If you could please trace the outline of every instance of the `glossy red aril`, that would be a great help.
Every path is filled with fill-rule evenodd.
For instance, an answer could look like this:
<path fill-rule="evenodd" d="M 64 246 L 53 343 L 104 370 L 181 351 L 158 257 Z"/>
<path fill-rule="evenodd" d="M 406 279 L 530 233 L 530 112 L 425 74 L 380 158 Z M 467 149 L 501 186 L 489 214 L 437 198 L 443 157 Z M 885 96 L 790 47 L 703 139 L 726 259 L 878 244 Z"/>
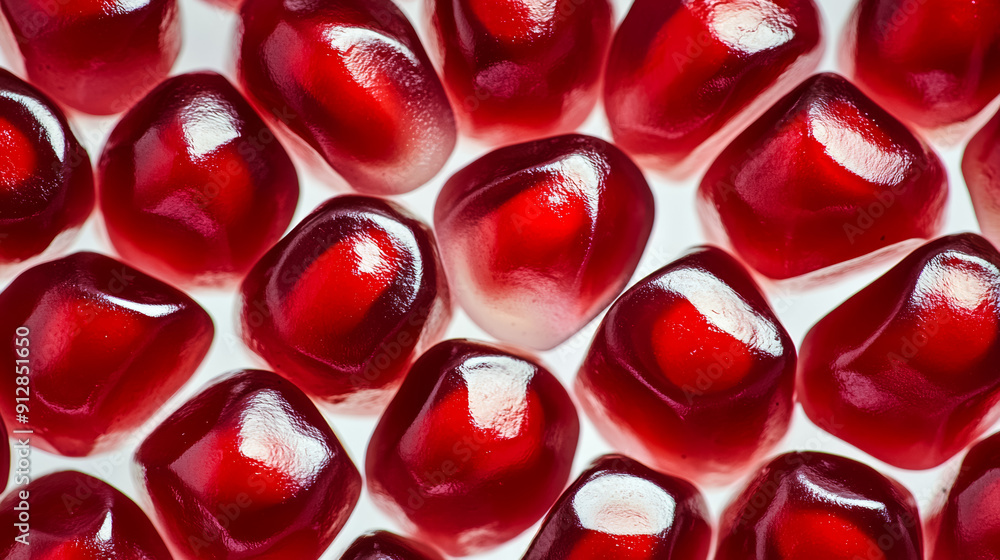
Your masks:
<path fill-rule="evenodd" d="M 935 130 L 966 122 L 980 114 L 1000 92 L 1000 3 L 971 0 L 860 0 L 848 25 L 841 53 L 842 63 L 848 74 L 863 91 L 906 123 L 927 130 Z"/>
<path fill-rule="evenodd" d="M 1000 113 L 987 123 L 985 127 L 976 134 L 966 148 L 962 162 L 962 171 L 971 196 L 974 208 L 982 234 L 996 246 L 1000 244 Z"/>
<path fill-rule="evenodd" d="M 1000 254 L 985 240 L 971 233 L 940 238 L 917 249 L 891 270 L 832 311 L 809 331 L 801 347 L 798 394 L 807 414 L 817 425 L 885 462 L 902 468 L 925 469 L 941 464 L 971 443 L 1000 417 L 1000 382 L 995 367 L 1000 353 Z"/>
<path fill-rule="evenodd" d="M 254 102 L 312 150 L 356 190 L 372 194 L 398 194 L 417 188 L 436 175 L 451 154 L 456 140 L 455 121 L 446 94 L 411 24 L 391 0 L 346 0 L 335 2 L 302 2 L 294 0 L 256 0 L 242 4 L 237 67 L 240 81 Z"/>
<path fill-rule="evenodd" d="M 599 139 L 578 135 L 568 135 L 496 149 L 455 174 L 445 185 L 436 202 L 434 219 L 444 261 L 458 300 L 476 323 L 496 338 L 536 349 L 549 349 L 561 343 L 589 322 L 621 292 L 636 266 L 651 232 L 654 210 L 653 196 L 640 170 L 617 148 Z"/>
<path fill-rule="evenodd" d="M 74 135 L 62 111 L 42 93 L 5 70 L 0 70 L 0 270 L 40 254 L 48 248 L 56 249 L 69 244 L 70 239 L 90 214 L 94 205 L 94 182 L 89 156 Z"/>
<path fill-rule="evenodd" d="M 0 295 L 0 337 L 9 341 L 28 339 L 24 346 L 13 343 L 0 345 L 0 364 L 13 374 L 1 377 L 1 385 L 13 398 L 0 400 L 0 412 L 9 429 L 17 427 L 15 365 L 28 365 L 30 384 L 29 429 L 33 430 L 31 446 L 68 456 L 80 456 L 112 450 L 143 424 L 190 378 L 206 355 L 215 333 L 211 318 L 194 300 L 172 287 L 108 257 L 86 251 L 36 266 L 20 274 Z"/>
<path fill-rule="evenodd" d="M 661 559 L 682 560 L 706 560 L 710 548 L 712 534 L 707 504 L 696 487 L 684 480 L 658 473 L 627 457 L 620 455 L 607 455 L 593 462 L 563 494 L 550 511 L 522 560 L 648 560 Z"/>
<path fill-rule="evenodd" d="M 426 9 L 435 49 L 431 49 L 443 70 L 443 80 L 453 102 L 463 129 L 473 136 L 497 143 L 511 143 L 575 130 L 587 117 L 596 103 L 601 72 L 613 29 L 611 4 L 605 0 L 428 0 Z"/>
<path fill-rule="evenodd" d="M 765 465 L 728 506 L 722 515 L 716 560 L 834 560 L 855 559 L 878 560 L 923 560 L 923 553 L 920 520 L 915 500 L 905 487 L 868 466 L 848 458 L 821 453 L 806 452 L 781 455 Z"/>
<path fill-rule="evenodd" d="M 941 226 L 948 188 L 946 173 L 936 154 L 920 139 L 840 76 L 822 73 L 811 78 L 779 102 L 738 137 L 712 165 L 703 180 L 698 193 L 699 211 L 711 238 L 732 246 L 742 259 L 770 279 L 786 279 L 825 269 L 825 273 L 840 271 L 849 266 L 842 264 L 890 247 L 909 239 L 933 237 Z"/>
<path fill-rule="evenodd" d="M 553 375 L 537 363 L 499 347 L 463 340 L 448 340 L 433 347 L 418 359 L 380 420 L 369 443 L 366 464 L 367 483 L 375 503 L 421 539 L 454 556 L 480 553 L 510 540 L 539 520 L 560 494 L 568 478 L 578 438 L 579 422 L 571 399 Z"/>
<path fill-rule="evenodd" d="M 208 387 L 173 414 L 144 441 L 135 454 L 136 474 L 151 502 L 160 526 L 182 559 L 240 560 L 288 558 L 316 560 L 327 548 L 350 516 L 361 492 L 361 476 L 326 421 L 306 395 L 294 385 L 269 371 L 248 370 L 232 373 Z"/>
<path fill-rule="evenodd" d="M 225 78 L 209 71 L 176 76 L 162 83 L 124 115 L 110 135 L 98 165 L 101 208 L 113 246 L 128 262 L 179 285 L 228 285 L 240 280 L 289 225 L 299 196 L 298 181 L 294 166 L 279 142 L 247 102 Z"/>
<path fill-rule="evenodd" d="M 140 0 L 133 2 L 120 2 L 116 0 L 60 0 L 54 3 L 46 0 L 0 0 L 0 6 L 16 41 L 9 41 L 8 57 L 24 67 L 29 80 L 64 105 L 81 112 L 99 115 L 119 113 L 127 109 L 168 75 L 179 53 L 182 40 L 180 17 L 176 0 Z"/>
<path fill-rule="evenodd" d="M 340 560 L 443 560 L 437 552 L 422 544 L 385 531 L 375 531 L 363 535 L 354 541 L 340 558 Z"/>
<path fill-rule="evenodd" d="M 823 50 L 820 17 L 813 0 L 636 0 L 614 37 L 604 85 L 604 104 L 616 144 L 645 163 L 674 175 L 684 175 L 707 164 L 734 136 L 816 68 Z"/>
<path fill-rule="evenodd" d="M 43 476 L 7 496 L 0 504 L 0 556 L 9 560 L 173 560 L 166 546 L 143 510 L 125 495 L 103 481 L 76 471 L 63 471 Z"/>
<path fill-rule="evenodd" d="M 342 196 L 325 202 L 299 224 L 261 259 L 243 282 L 240 317 L 243 340 L 278 372 L 317 398 L 337 405 L 342 411 L 377 412 L 389 401 L 413 359 L 442 337 L 451 317 L 450 297 L 431 229 L 393 202 L 361 196 Z"/>
<path fill-rule="evenodd" d="M 747 271 L 735 259 L 718 248 L 704 247 L 693 251 L 640 281 L 616 301 L 602 322 L 575 382 L 581 405 L 603 436 L 614 446 L 658 469 L 710 484 L 730 481 L 765 456 L 786 432 L 791 416 L 796 357 L 793 343 Z"/>
<path fill-rule="evenodd" d="M 1 417 L 0 419 L 0 437 L 2 437 L 2 441 L 0 441 L 0 494 L 4 491 L 8 483 L 12 462 L 11 446 L 7 429 Z M 27 405 L 29 399 L 22 401 L 17 401 L 16 398 L 24 395 L 15 395 L 15 402 L 22 403 Z M 18 429 L 24 425 L 20 423 L 14 425 L 13 429 Z M 25 371 L 23 370 L 19 371 L 16 369 L 12 373 L 16 375 Z M 14 456 L 15 466 L 19 458 Z M 26 389 L 21 392 L 27 392 L 30 396 L 30 390 Z M 19 459 L 27 459 L 24 456 Z M 17 342 L 15 337 L 15 347 Z M 30 462 L 26 464 L 30 465 Z"/>
<path fill-rule="evenodd" d="M 974 445 L 964 459 L 956 477 L 943 503 L 928 526 L 936 533 L 929 536 L 928 545 L 932 549 L 928 560 L 994 560 L 1000 557 L 1000 435 L 996 434 Z"/>

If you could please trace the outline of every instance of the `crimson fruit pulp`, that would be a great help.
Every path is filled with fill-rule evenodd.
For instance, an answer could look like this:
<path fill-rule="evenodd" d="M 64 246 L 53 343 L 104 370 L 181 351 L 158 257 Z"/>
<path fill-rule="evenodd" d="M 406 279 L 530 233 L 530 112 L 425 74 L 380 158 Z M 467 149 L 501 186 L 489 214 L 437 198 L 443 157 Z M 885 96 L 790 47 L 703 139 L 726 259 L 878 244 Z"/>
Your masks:
<path fill-rule="evenodd" d="M 533 361 L 500 347 L 463 340 L 448 340 L 433 347 L 416 360 L 399 391 L 381 418 L 368 445 L 365 474 L 373 501 L 424 542 L 436 545 L 451 556 L 462 556 L 489 550 L 511 539 L 538 521 L 561 493 L 568 479 L 579 435 L 579 422 L 570 396 L 551 373 Z"/>
<path fill-rule="evenodd" d="M 243 340 L 278 372 L 315 397 L 348 412 L 379 412 L 392 396 L 411 362 L 425 349 L 439 341 L 451 318 L 450 295 L 430 229 L 392 201 L 352 195 L 334 198 L 319 206 L 261 259 L 243 282 L 240 317 Z"/>
<path fill-rule="evenodd" d="M 354 541 L 340 558 L 340 560 L 444 560 L 438 553 L 418 542 L 384 531 L 374 531 L 363 535 Z"/>
<path fill-rule="evenodd" d="M 981 441 L 971 448 L 964 460 L 942 506 L 930 524 L 935 532 L 927 541 L 935 543 L 928 558 L 932 560 L 988 560 L 1000 558 L 1000 489 L 1000 436 L 994 435 Z"/>
<path fill-rule="evenodd" d="M 172 77 L 151 92 L 124 115 L 110 135 L 98 165 L 100 204 L 111 242 L 126 261 L 179 285 L 225 286 L 238 282 L 281 236 L 292 219 L 299 193 L 296 170 L 279 142 L 246 101 L 224 77 L 208 71 Z"/>
<path fill-rule="evenodd" d="M 847 28 L 841 52 L 842 66 L 863 91 L 906 123 L 936 135 L 940 132 L 948 139 L 948 128 L 959 127 L 982 112 L 1000 93 L 1000 4 L 975 0 L 859 0 Z"/>
<path fill-rule="evenodd" d="M 473 136 L 495 143 L 509 143 L 573 131 L 588 117 L 596 102 L 602 69 L 613 26 L 611 4 L 607 0 L 427 0 L 426 7 L 434 48 L 430 50 L 440 63 L 444 81 L 464 130 Z"/>
<path fill-rule="evenodd" d="M 391 0 L 344 0 L 336 2 L 285 0 L 255 0 L 242 4 L 237 67 L 239 80 L 253 102 L 304 143 L 358 191 L 370 194 L 399 194 L 417 188 L 436 175 L 451 154 L 456 140 L 456 124 L 447 96 L 411 24 Z"/>
<path fill-rule="evenodd" d="M 237 371 L 215 382 L 175 412 L 142 443 L 135 455 L 136 474 L 152 505 L 158 522 L 182 559 L 242 560 L 284 558 L 315 560 L 327 549 L 352 512 L 361 492 L 362 478 L 324 418 L 301 390 L 272 372 L 254 370 Z"/>
<path fill-rule="evenodd" d="M 786 433 L 792 413 L 796 357 L 793 343 L 745 268 L 721 249 L 703 246 L 641 280 L 614 303 L 601 324 L 577 377 L 576 389 L 581 405 L 603 436 L 615 446 L 655 468 L 707 484 L 728 483 L 764 457 Z"/>
<path fill-rule="evenodd" d="M 833 266 L 878 252 L 912 239 L 933 237 L 941 227 L 948 189 L 946 172 L 937 155 L 921 140 L 842 77 L 832 74 L 820 74 L 807 80 L 768 111 L 728 146 L 711 166 L 699 188 L 698 203 L 702 221 L 711 239 L 728 244 L 745 262 L 770 279 L 787 279 L 819 271 L 828 276 L 851 265 Z"/>
<path fill-rule="evenodd" d="M 923 550 L 920 520 L 915 499 L 903 486 L 866 465 L 843 457 L 820 453 L 806 452 L 781 455 L 762 468 L 725 510 L 721 520 L 719 540 L 715 560 L 834 560 L 855 559 L 880 560 L 923 560 Z"/>
<path fill-rule="evenodd" d="M 962 171 L 970 194 L 977 219 L 983 235 L 995 245 L 1000 244 L 1000 113 L 987 123 L 972 139 L 965 150 L 962 162 Z"/>
<path fill-rule="evenodd" d="M 459 303 L 479 326 L 501 340 L 536 349 L 549 349 L 568 339 L 607 306 L 622 291 L 636 267 L 651 232 L 655 202 L 641 171 L 618 149 L 602 140 L 582 135 L 567 135 L 501 148 L 478 159 L 450 178 L 437 198 L 434 220 L 445 265 Z"/>
<path fill-rule="evenodd" d="M 107 116 L 127 109 L 168 75 L 180 51 L 182 40 L 180 16 L 176 0 L 140 0 L 129 2 L 110 0 L 0 0 L 0 6 L 16 42 L 15 50 L 7 50 L 9 58 L 23 64 L 28 80 L 66 106 L 84 113 Z"/>
<path fill-rule="evenodd" d="M 80 472 L 62 471 L 40 477 L 11 493 L 0 504 L 0 554 L 7 560 L 173 560 L 166 545 L 144 512 L 124 494 L 102 481 Z"/>
<path fill-rule="evenodd" d="M 674 176 L 684 176 L 710 162 L 732 138 L 814 70 L 824 49 L 819 13 L 812 0 L 637 0 L 616 33 L 609 57 L 604 86 L 604 104 L 615 143 L 644 163 Z"/>
<path fill-rule="evenodd" d="M 0 182 L 0 272 L 46 251 L 66 245 L 93 210 L 95 197 L 93 174 L 89 156 L 75 136 L 61 110 L 41 92 L 5 70 L 0 69 Z"/>
<path fill-rule="evenodd" d="M 936 467 L 966 447 L 1000 418 L 1000 383 L 995 366 L 1000 357 L 1000 253 L 985 240 L 973 233 L 943 237 L 918 248 L 887 273 L 847 300 L 812 327 L 800 348 L 798 395 L 808 416 L 823 429 L 883 461 L 901 468 L 922 469 Z"/>
<path fill-rule="evenodd" d="M 550 511 L 540 530 L 522 560 L 651 560 L 665 558 L 673 560 L 706 560 L 710 548 L 712 533 L 707 506 L 698 488 L 683 480 L 656 472 L 623 455 L 607 455 L 596 460 L 564 493 Z"/>
<path fill-rule="evenodd" d="M 209 350 L 215 330 L 210 316 L 191 298 L 170 286 L 106 256 L 85 252 L 40 264 L 20 274 L 0 295 L 0 337 L 7 342 L 0 346 L 0 364 L 12 374 L 2 377 L 2 386 L 13 398 L 0 400 L 0 411 L 8 428 L 32 429 L 32 446 L 50 452 L 75 457 L 108 451 L 122 444 L 191 377 Z M 21 428 L 15 395 L 29 396 L 29 424 Z M 17 388 L 23 375 L 29 380 L 30 394 L 23 395 Z"/>

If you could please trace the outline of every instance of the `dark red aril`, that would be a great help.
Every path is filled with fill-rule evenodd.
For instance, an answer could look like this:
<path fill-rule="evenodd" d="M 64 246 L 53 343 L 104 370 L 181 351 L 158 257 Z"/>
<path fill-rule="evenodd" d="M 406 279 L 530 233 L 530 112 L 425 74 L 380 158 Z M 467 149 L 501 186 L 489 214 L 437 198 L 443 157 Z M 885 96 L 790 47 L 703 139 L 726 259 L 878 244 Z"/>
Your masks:
<path fill-rule="evenodd" d="M 603 436 L 613 445 L 653 467 L 705 484 L 729 483 L 762 459 L 785 435 L 792 415 L 796 357 L 794 344 L 745 268 L 722 250 L 712 247 L 698 248 L 640 281 L 614 303 L 602 322 L 576 379 L 576 391 L 582 406 Z"/>
<path fill-rule="evenodd" d="M 238 91 L 223 77 L 210 71 L 175 76 L 160 84 L 122 117 L 106 142 L 98 167 L 101 208 L 112 244 L 127 262 L 179 285 L 228 286 L 238 282 L 285 231 L 292 218 L 299 195 L 298 180 L 294 166 L 277 139 Z"/>
<path fill-rule="evenodd" d="M 78 230 L 93 210 L 95 197 L 93 173 L 88 154 L 78 141 L 60 108 L 40 91 L 5 70 L 0 70 L 0 272 L 13 269 L 17 265 L 46 252 L 50 253 L 68 246 Z"/>
<path fill-rule="evenodd" d="M 604 103 L 615 142 L 639 161 L 673 176 L 684 176 L 707 165 L 733 137 L 809 75 L 818 64 L 823 48 L 822 29 L 819 12 L 813 0 L 636 0 L 616 33 L 608 62 L 604 87 Z"/>
<path fill-rule="evenodd" d="M 319 206 L 263 257 L 242 283 L 240 318 L 242 337 L 249 347 L 268 362 L 275 371 L 296 383 L 312 396 L 349 412 L 380 412 L 396 390 L 410 364 L 424 350 L 440 340 L 451 318 L 450 296 L 431 229 L 395 203 L 381 199 L 351 195 L 334 198 Z"/>
<path fill-rule="evenodd" d="M 1000 356 L 1000 253 L 985 240 L 973 233 L 943 237 L 918 248 L 887 273 L 847 300 L 812 327 L 800 347 L 798 396 L 806 412 L 816 425 L 883 461 L 901 468 L 926 469 L 940 465 L 970 444 L 1000 418 L 1000 383 L 995 366 Z"/>
<path fill-rule="evenodd" d="M 730 144 L 710 167 L 699 188 L 698 203 L 703 225 L 713 240 L 730 245 L 745 262 L 770 279 L 786 279 L 814 273 L 810 278 L 827 277 L 867 263 L 898 249 L 904 241 L 935 236 L 941 226 L 948 192 L 948 183 L 944 166 L 928 145 L 843 78 L 834 74 L 821 74 L 810 78 L 768 111 Z"/>
<path fill-rule="evenodd" d="M 697 488 L 684 480 L 656 472 L 623 455 L 606 455 L 593 462 L 563 494 L 550 511 L 522 560 L 651 560 L 668 558 L 672 560 L 706 560 L 711 545 L 712 531 L 707 504 Z"/>
<path fill-rule="evenodd" d="M 0 295 L 0 339 L 9 341 L 0 345 L 0 364 L 12 374 L 0 377 L 0 387 L 12 397 L 0 400 L 0 412 L 9 429 L 30 429 L 32 447 L 63 455 L 76 457 L 109 451 L 125 443 L 192 376 L 209 350 L 215 332 L 211 317 L 196 302 L 179 290 L 109 257 L 85 251 L 38 265 L 20 274 Z M 20 385 L 14 373 L 19 366 L 27 366 L 29 402 L 28 426 L 21 426 L 15 396 Z"/>
<path fill-rule="evenodd" d="M 595 137 L 567 135 L 500 148 L 478 159 L 450 178 L 437 198 L 434 221 L 444 262 L 459 303 L 479 326 L 501 340 L 536 349 L 549 349 L 561 343 L 587 324 L 622 291 L 636 267 L 652 229 L 654 203 L 650 189 L 640 170 L 617 148 Z"/>
<path fill-rule="evenodd" d="M 427 182 L 442 168 L 455 146 L 456 124 L 447 96 L 411 24 L 391 0 L 343 0 L 335 3 L 299 2 L 292 0 L 256 0 L 242 4 L 237 66 L 239 81 L 255 104 L 299 140 L 296 144 L 308 158 L 322 160 L 321 168 L 332 168 L 355 190 L 370 194 L 390 195 L 408 192 Z"/>
<path fill-rule="evenodd" d="M 567 482 L 579 434 L 579 421 L 570 397 L 552 374 L 537 363 L 504 348 L 463 340 L 449 340 L 432 347 L 416 361 L 377 425 L 368 446 L 365 475 L 374 502 L 419 539 L 457 557 L 486 551 L 512 539 L 540 519 L 560 494 Z"/>
<path fill-rule="evenodd" d="M 301 390 L 274 373 L 245 369 L 215 381 L 174 413 L 144 440 L 135 455 L 135 474 L 153 507 L 156 519 L 181 560 L 208 558 L 220 560 L 278 559 L 317 560 L 343 527 L 358 501 L 362 485 L 361 476 L 320 412 Z"/>

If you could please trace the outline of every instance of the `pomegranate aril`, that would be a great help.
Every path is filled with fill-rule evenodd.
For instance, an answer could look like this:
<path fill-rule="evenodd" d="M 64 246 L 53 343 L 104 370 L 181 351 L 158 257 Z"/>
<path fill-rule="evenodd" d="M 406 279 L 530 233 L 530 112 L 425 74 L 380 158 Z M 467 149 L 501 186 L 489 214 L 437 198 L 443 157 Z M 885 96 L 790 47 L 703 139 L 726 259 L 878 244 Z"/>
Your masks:
<path fill-rule="evenodd" d="M 135 456 L 136 475 L 152 504 L 158 523 L 182 559 L 207 558 L 221 560 L 288 558 L 315 560 L 325 551 L 353 511 L 361 492 L 362 478 L 324 418 L 301 390 L 272 372 L 252 370 L 235 372 L 212 384 L 175 412 L 142 443 Z"/>
<path fill-rule="evenodd" d="M 714 162 L 701 183 L 698 194 L 699 212 L 709 236 L 732 247 L 745 262 L 770 279 L 786 279 L 820 271 L 827 276 L 861 263 L 860 257 L 877 258 L 904 241 L 935 236 L 941 225 L 948 191 L 947 177 L 940 159 L 925 143 L 839 75 L 822 73 L 807 80 L 741 134 Z"/>
<path fill-rule="evenodd" d="M 932 546 L 929 560 L 988 560 L 1000 558 L 1000 435 L 996 434 L 974 445 L 965 457 L 945 500 L 928 525 L 928 546 Z"/>
<path fill-rule="evenodd" d="M 734 136 L 816 68 L 823 50 L 820 17 L 813 0 L 742 0 L 734 3 L 714 0 L 637 0 L 616 33 L 608 61 L 604 89 L 604 104 L 616 143 L 643 163 L 680 177 L 708 164 Z"/>
<path fill-rule="evenodd" d="M 617 300 L 603 320 L 578 375 L 575 387 L 582 406 L 609 443 L 655 468 L 709 484 L 729 482 L 762 459 L 785 434 L 791 417 L 796 357 L 794 345 L 745 268 L 719 248 L 707 247 L 695 250 L 644 279 Z"/>
<path fill-rule="evenodd" d="M 947 236 L 920 247 L 883 276 L 833 310 L 808 332 L 800 349 L 798 394 L 808 416 L 820 427 L 881 460 L 898 467 L 913 469 L 934 468 L 962 450 L 1000 418 L 1000 381 L 994 368 L 1000 356 L 1000 253 L 981 237 L 971 234 Z"/>
<path fill-rule="evenodd" d="M 972 139 L 965 150 L 961 165 L 964 178 L 970 194 L 977 219 L 983 236 L 996 245 L 1000 244 L 1000 113 L 991 119 Z"/>
<path fill-rule="evenodd" d="M 443 560 L 439 553 L 420 543 L 385 531 L 374 531 L 363 535 L 354 541 L 340 558 L 340 560 Z"/>
<path fill-rule="evenodd" d="M 92 211 L 95 197 L 93 175 L 89 156 L 75 136 L 61 110 L 41 92 L 5 70 L 0 69 L 0 272 L 51 249 L 56 250 L 67 244 Z"/>
<path fill-rule="evenodd" d="M 578 135 L 567 135 L 502 148 L 487 154 L 458 172 L 446 183 L 437 200 L 434 219 L 445 265 L 459 302 L 477 324 L 496 338 L 536 349 L 548 349 L 560 344 L 589 322 L 619 294 L 634 271 L 651 232 L 654 209 L 652 194 L 640 170 L 617 148 L 599 139 Z"/>
<path fill-rule="evenodd" d="M 209 71 L 172 77 L 158 86 L 124 115 L 110 135 L 98 165 L 101 208 L 112 243 L 126 261 L 179 285 L 227 286 L 239 281 L 289 226 L 298 198 L 298 180 L 293 164 L 276 138 L 247 102 L 225 78 Z"/>
<path fill-rule="evenodd" d="M 306 153 L 314 159 L 316 155 L 359 192 L 385 195 L 402 193 L 415 189 L 435 176 L 452 152 L 456 139 L 455 121 L 447 96 L 411 24 L 391 0 L 344 0 L 333 3 L 304 3 L 291 0 L 256 0 L 242 4 L 237 67 L 239 79 L 251 100 L 307 146 Z"/>
<path fill-rule="evenodd" d="M 568 478 L 579 434 L 579 422 L 571 399 L 553 375 L 535 362 L 500 347 L 463 340 L 449 340 L 432 347 L 414 363 L 404 382 L 380 420 L 368 445 L 365 474 L 374 502 L 422 540 L 456 557 L 486 551 L 512 539 L 540 519 L 560 494 Z"/>
<path fill-rule="evenodd" d="M 882 475 L 870 467 L 845 457 L 812 452 L 782 454 L 763 467 L 726 509 L 722 515 L 716 560 L 838 560 L 860 558 L 874 560 L 923 560 L 923 550 L 920 520 L 915 500 L 901 484 Z"/>
<path fill-rule="evenodd" d="M 323 203 L 265 255 L 243 281 L 240 317 L 243 340 L 281 375 L 291 380 L 315 397 L 337 406 L 341 411 L 378 412 L 390 400 L 412 360 L 442 336 L 451 316 L 449 291 L 430 229 L 395 203 L 380 199 L 358 196 L 341 196 Z"/>
<path fill-rule="evenodd" d="M 0 0 L 0 6 L 16 40 L 9 42 L 8 57 L 24 67 L 29 80 L 62 104 L 81 112 L 99 115 L 119 113 L 127 109 L 168 75 L 179 53 L 182 41 L 180 17 L 176 0 L 142 0 L 124 3 L 113 0 L 59 0 L 55 3 L 44 0 Z"/>
<path fill-rule="evenodd" d="M 102 481 L 80 472 L 64 471 L 43 476 L 9 494 L 0 504 L 0 555 L 7 560 L 173 560 L 166 545 L 144 512 L 124 494 Z"/>
<path fill-rule="evenodd" d="M 444 81 L 464 130 L 475 137 L 495 143 L 508 143 L 573 131 L 587 118 L 596 103 L 600 78 L 612 30 L 612 10 L 609 0 L 575 0 L 571 3 L 534 0 L 428 0 L 426 12 L 435 46 L 430 50 L 440 63 Z"/>
<path fill-rule="evenodd" d="M 83 456 L 115 449 L 145 422 L 191 377 L 207 353 L 215 332 L 211 318 L 195 301 L 176 289 L 115 260 L 99 254 L 83 252 L 36 266 L 20 274 L 0 295 L 0 337 L 10 342 L 0 346 L 0 363 L 11 372 L 27 363 L 30 374 L 30 423 L 33 447 L 68 456 Z M 0 411 L 10 430 L 18 426 L 17 375 L 2 376 L 0 386 L 13 397 L 0 400 Z M 22 346 L 14 341 L 26 339 Z"/>
<path fill-rule="evenodd" d="M 674 560 L 706 560 L 710 548 L 712 534 L 707 505 L 698 489 L 686 481 L 656 472 L 623 455 L 607 455 L 596 460 L 564 493 L 550 511 L 522 560 L 651 560 L 663 558 Z"/>
<path fill-rule="evenodd" d="M 924 130 L 947 141 L 953 141 L 964 132 L 963 124 L 975 119 L 1000 93 L 1000 7 L 997 3 L 971 0 L 859 0 L 846 30 L 841 53 L 842 63 L 848 74 L 863 91 L 907 124 Z"/>

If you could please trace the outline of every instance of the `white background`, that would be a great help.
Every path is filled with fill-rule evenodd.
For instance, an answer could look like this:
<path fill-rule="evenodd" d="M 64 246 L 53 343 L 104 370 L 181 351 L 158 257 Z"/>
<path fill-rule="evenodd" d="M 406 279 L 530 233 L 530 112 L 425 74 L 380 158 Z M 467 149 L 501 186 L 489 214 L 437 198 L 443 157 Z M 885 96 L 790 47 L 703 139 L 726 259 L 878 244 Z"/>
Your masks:
<path fill-rule="evenodd" d="M 678 257 L 685 250 L 704 241 L 693 209 L 697 177 L 681 184 L 649 176 L 657 202 L 656 226 L 633 282 Z M 174 73 L 211 68 L 232 78 L 236 15 L 197 0 L 180 0 L 184 29 L 184 45 Z M 946 487 L 957 466 L 957 459 L 932 471 L 912 472 L 889 467 L 812 426 L 797 407 L 793 428 L 778 450 L 809 449 L 843 454 L 861 459 L 903 482 L 917 496 L 923 514 Z M 215 318 L 217 335 L 209 355 L 192 380 L 161 410 L 160 420 L 216 376 L 238 368 L 259 366 L 234 333 L 235 299 L 233 294 L 193 293 L 195 297 Z M 831 309 L 886 270 L 892 263 L 885 263 L 879 267 L 847 278 L 830 287 L 799 294 L 777 286 L 768 286 L 774 308 L 797 344 L 809 327 Z M 32 473 L 36 476 L 59 470 L 76 469 L 101 477 L 135 498 L 136 494 L 131 472 L 131 453 L 158 419 L 154 420 L 120 452 L 84 459 L 69 459 L 34 451 Z M 947 165 L 952 186 L 945 233 L 978 229 L 959 166 L 963 145 L 937 148 Z M 430 224 L 435 196 L 446 177 L 486 150 L 463 139 L 444 172 L 432 182 L 398 199 Z M 366 531 L 380 528 L 398 530 L 396 525 L 373 506 L 366 492 L 341 534 L 323 558 L 336 560 L 354 538 Z M 596 325 L 596 321 L 566 343 L 540 357 L 569 388 Z M 836 53 L 852 1 L 842 0 L 818 0 L 824 21 L 826 49 L 820 70 L 837 70 Z M 365 446 L 377 418 L 327 415 L 360 471 L 363 467 Z M 299 166 L 303 191 L 295 217 L 296 223 L 321 202 L 337 193 Z M 76 131 L 95 160 L 115 118 L 75 118 Z M 581 418 L 583 429 L 574 469 L 574 478 L 591 460 L 612 449 L 602 441 L 586 418 Z M 113 254 L 94 215 L 73 250 L 87 249 Z M 490 553 L 475 557 L 485 559 L 519 559 L 538 526 Z M 447 336 L 490 339 L 458 309 Z M 737 486 L 706 491 L 715 519 Z M 599 107 L 582 131 L 610 139 Z M 426 36 L 419 17 L 420 0 L 398 0 L 422 35 Z M 623 18 L 630 0 L 614 0 L 616 19 Z"/>

